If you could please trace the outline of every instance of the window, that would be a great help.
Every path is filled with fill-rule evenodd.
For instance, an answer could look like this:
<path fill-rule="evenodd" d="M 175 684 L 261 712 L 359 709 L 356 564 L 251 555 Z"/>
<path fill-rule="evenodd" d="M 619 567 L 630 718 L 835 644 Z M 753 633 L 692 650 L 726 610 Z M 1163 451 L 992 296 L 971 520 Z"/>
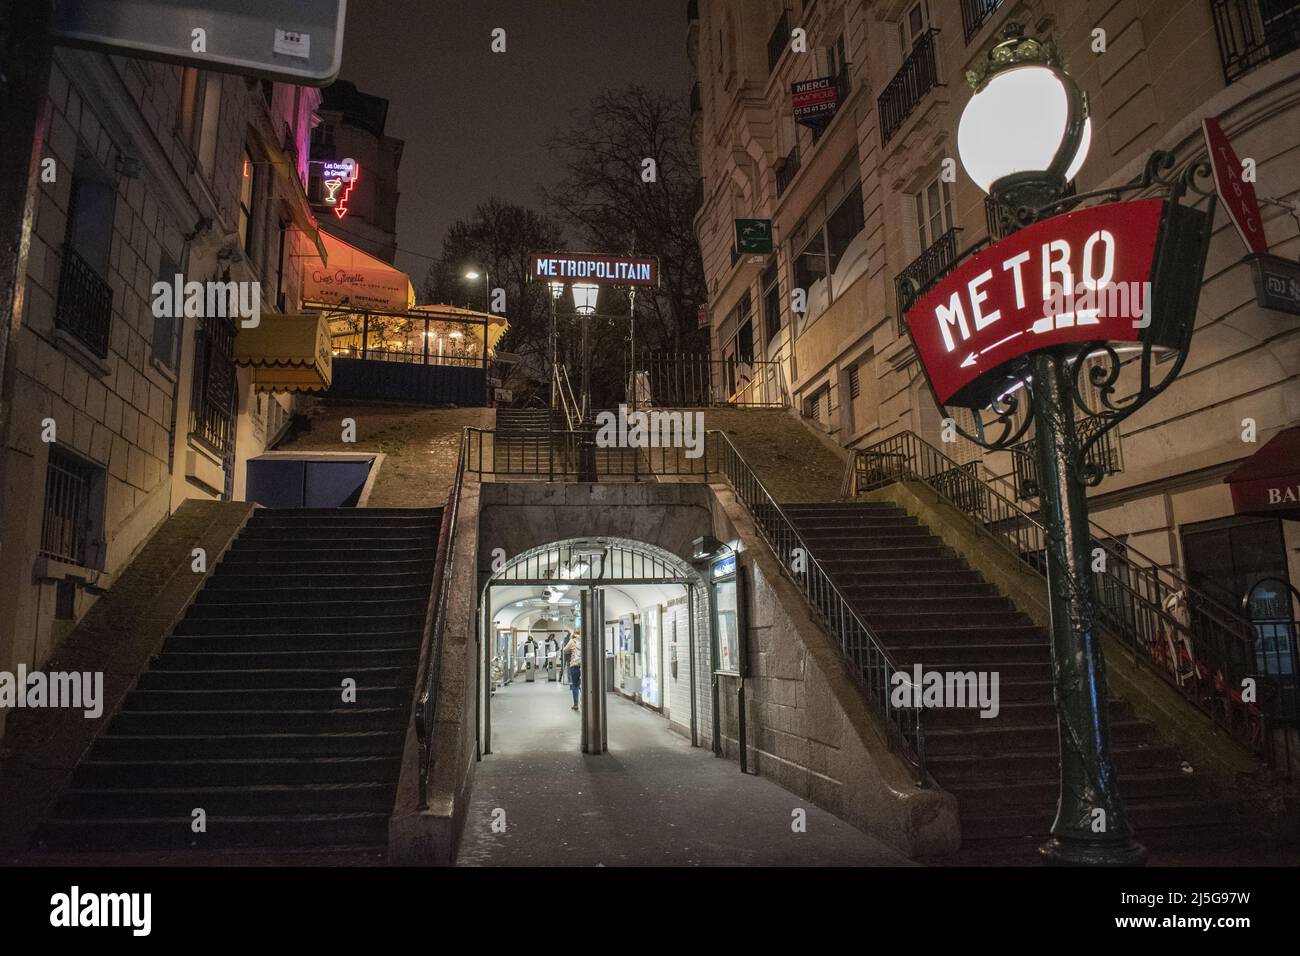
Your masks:
<path fill-rule="evenodd" d="M 240 184 L 239 209 L 239 230 L 243 251 L 251 258 L 254 251 L 254 205 L 256 196 L 257 176 L 257 169 L 250 150 L 246 147 L 243 154 L 243 163 Z"/>
<path fill-rule="evenodd" d="M 764 272 L 762 278 L 763 300 L 763 307 L 766 342 L 770 344 L 779 335 L 781 327 L 781 301 L 779 283 L 779 272 L 777 263 L 774 259 L 772 263 Z"/>
<path fill-rule="evenodd" d="M 335 146 L 335 128 L 333 123 L 323 122 L 312 130 L 312 140 L 313 144 L 324 147 L 331 148 Z"/>
<path fill-rule="evenodd" d="M 919 240 L 919 250 L 923 251 L 933 244 L 945 233 L 955 226 L 952 208 L 951 188 L 949 183 L 937 176 L 913 197 Z"/>
<path fill-rule="evenodd" d="M 197 145 L 195 150 L 201 170 L 210 180 L 215 170 L 221 97 L 221 76 L 216 74 L 204 74 L 203 95 Z"/>
<path fill-rule="evenodd" d="M 829 384 L 823 386 L 805 400 L 805 416 L 819 422 L 824 420 L 829 423 L 831 412 L 831 396 Z"/>
<path fill-rule="evenodd" d="M 73 336 L 99 358 L 107 358 L 112 319 L 112 290 L 106 280 L 110 262 L 116 191 L 107 176 L 87 154 L 81 153 L 74 167 L 68 218 L 62 256 L 55 320 L 57 327 Z"/>
<path fill-rule="evenodd" d="M 179 136 L 191 151 L 197 153 L 198 149 L 197 134 L 202 125 L 202 94 L 203 86 L 201 72 L 196 68 L 188 67 L 183 69 L 181 79 L 181 91 L 178 110 L 177 129 Z"/>
<path fill-rule="evenodd" d="M 752 298 L 747 290 L 730 314 L 726 324 L 728 328 L 736 328 L 737 332 L 733 344 L 734 348 L 727 350 L 740 362 L 753 363 L 753 351 Z"/>
<path fill-rule="evenodd" d="M 172 370 L 176 369 L 178 330 L 182 320 L 181 316 L 173 315 L 174 307 L 161 310 L 162 314 L 155 314 L 151 347 L 154 360 L 165 367 Z M 177 280 L 180 270 L 165 252 L 161 258 L 157 276 L 159 282 L 165 282 L 170 288 Z"/>
<path fill-rule="evenodd" d="M 826 276 L 833 274 L 850 245 L 863 229 L 864 215 L 860 182 L 857 177 L 856 156 L 852 156 L 832 179 L 824 193 L 810 208 L 804 219 L 792 232 L 791 247 L 795 250 L 793 271 L 794 287 L 805 291 L 809 316 L 825 308 L 840 290 L 831 288 Z"/>
<path fill-rule="evenodd" d="M 86 460 L 59 445 L 50 445 L 42 523 L 41 553 L 51 558 L 84 567 L 102 568 L 104 554 L 103 531 L 105 484 L 105 468 Z"/>
<path fill-rule="evenodd" d="M 850 400 L 855 400 L 859 398 L 861 390 L 860 387 L 860 365 L 856 364 L 849 369 L 848 380 Z"/>
<path fill-rule="evenodd" d="M 900 56 L 904 59 L 910 54 L 913 46 L 918 39 L 927 32 L 930 26 L 930 20 L 926 0 L 919 0 L 909 6 L 898 24 Z"/>
<path fill-rule="evenodd" d="M 215 316 L 202 318 L 195 339 L 194 365 L 190 430 L 192 436 L 222 456 L 233 448 L 233 417 L 235 406 L 235 371 L 233 355 L 234 327 L 231 320 Z"/>

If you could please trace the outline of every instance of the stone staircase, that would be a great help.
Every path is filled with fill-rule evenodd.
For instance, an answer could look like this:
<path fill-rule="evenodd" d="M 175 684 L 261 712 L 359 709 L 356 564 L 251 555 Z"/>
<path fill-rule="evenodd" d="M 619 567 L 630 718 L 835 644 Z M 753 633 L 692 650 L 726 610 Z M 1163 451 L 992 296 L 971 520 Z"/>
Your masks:
<path fill-rule="evenodd" d="M 1049 637 L 918 520 L 891 503 L 843 502 L 784 505 L 783 509 L 834 582 L 904 670 L 919 662 L 926 670 L 998 672 L 1000 712 L 996 718 L 981 718 L 977 709 L 926 709 L 923 719 L 928 769 L 937 783 L 958 798 L 963 842 L 962 856 L 973 862 L 1031 862 L 1050 831 L 1058 797 L 1058 744 Z M 1214 846 L 1241 836 L 1231 825 L 1231 804 L 1214 798 L 1176 750 L 1162 742 L 1153 724 L 1138 719 L 1123 701 L 1108 702 L 1112 749 L 1131 826 L 1148 849 L 1179 851 Z"/>
<path fill-rule="evenodd" d="M 352 848 L 382 849 L 387 843 L 430 589 L 442 509 L 258 509 L 74 773 L 71 785 L 35 835 L 35 850 L 60 851 L 258 848 L 278 850 Z M 206 832 L 193 832 L 194 812 L 206 813 Z M 355 702 L 344 701 L 344 680 L 355 680 Z"/>

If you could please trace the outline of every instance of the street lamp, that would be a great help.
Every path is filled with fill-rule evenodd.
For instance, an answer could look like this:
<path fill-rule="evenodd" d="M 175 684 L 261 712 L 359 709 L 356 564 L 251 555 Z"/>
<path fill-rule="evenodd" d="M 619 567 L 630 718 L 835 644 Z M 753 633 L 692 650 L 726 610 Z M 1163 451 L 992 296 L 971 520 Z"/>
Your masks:
<path fill-rule="evenodd" d="M 482 275 L 484 282 L 484 312 L 490 311 L 489 304 L 490 288 L 490 273 L 485 269 Z M 470 281 L 474 281 L 480 278 L 480 273 L 474 269 L 470 269 L 464 273 L 463 278 Z"/>
<path fill-rule="evenodd" d="M 1071 388 L 1071 365 L 1078 357 L 1063 349 L 1034 352 L 1022 382 L 1027 386 L 1035 431 L 1041 513 L 1045 534 L 1051 641 L 1060 746 L 1060 795 L 1049 841 L 1040 850 L 1050 863 L 1141 865 L 1147 853 L 1133 838 L 1118 790 L 1110 747 L 1104 667 L 1091 578 L 1091 540 L 1084 483 L 1085 456 L 1075 420 Z M 1049 214 L 1086 158 L 1092 131 L 1085 97 L 1066 71 L 1054 43 L 1025 37 L 1021 24 L 1007 23 L 1002 38 L 967 78 L 975 92 L 960 116 L 957 149 L 967 173 L 997 203 L 1000 221 L 1013 229 Z M 1002 449 L 1006 444 L 985 440 L 981 427 L 973 437 L 988 449 Z"/>

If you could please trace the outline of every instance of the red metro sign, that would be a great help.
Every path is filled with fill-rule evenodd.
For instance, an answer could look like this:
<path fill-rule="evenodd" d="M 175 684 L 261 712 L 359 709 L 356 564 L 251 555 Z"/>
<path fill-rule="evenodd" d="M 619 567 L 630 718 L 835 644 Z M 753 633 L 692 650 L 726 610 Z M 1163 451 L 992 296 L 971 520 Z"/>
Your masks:
<path fill-rule="evenodd" d="M 1022 229 L 965 260 L 926 293 L 907 311 L 906 322 L 939 404 L 983 407 L 990 396 L 983 386 L 993 378 L 990 374 L 1018 357 L 1053 346 L 1094 341 L 1138 341 L 1150 327 L 1152 275 L 1166 202 L 1156 198 L 1098 205 L 1050 218 Z"/>

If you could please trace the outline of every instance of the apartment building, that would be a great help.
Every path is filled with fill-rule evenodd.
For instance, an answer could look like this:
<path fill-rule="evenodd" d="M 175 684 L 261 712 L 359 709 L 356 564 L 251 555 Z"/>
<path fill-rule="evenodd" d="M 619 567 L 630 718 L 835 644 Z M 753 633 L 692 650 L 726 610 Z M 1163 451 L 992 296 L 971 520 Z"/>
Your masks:
<path fill-rule="evenodd" d="M 200 308 L 159 308 L 155 283 L 247 283 L 264 329 L 280 313 L 300 312 L 300 264 L 321 253 L 306 194 L 308 144 L 320 91 L 221 73 L 70 49 L 58 49 L 52 65 L 36 207 L 21 326 L 14 331 L 5 375 L 7 428 L 0 496 L 0 552 L 5 570 L 0 586 L 0 669 L 38 668 L 160 524 L 188 498 L 241 498 L 246 460 L 263 452 L 289 418 L 293 393 L 275 388 L 239 362 L 238 340 L 246 320 Z"/>
<path fill-rule="evenodd" d="M 1031 35 L 1054 37 L 1072 75 L 1087 95 L 1093 127 L 1090 153 L 1073 186 L 1082 192 L 1134 181 L 1154 149 L 1171 150 L 1181 165 L 1205 156 L 1201 119 L 1217 115 L 1240 156 L 1254 160 L 1260 197 L 1294 203 L 1300 182 L 1300 4 L 1244 0 L 889 0 L 702 0 L 688 5 L 694 131 L 704 182 L 696 226 L 708 285 L 711 350 L 743 379 L 779 370 L 793 404 L 846 447 L 862 448 L 909 430 L 1011 495 L 1036 506 L 1011 454 L 988 455 L 962 438 L 950 442 L 901 319 L 916 290 L 942 277 L 962 252 L 990 235 L 985 195 L 967 176 L 957 155 L 957 124 L 971 91 L 963 76 L 1014 20 Z M 1261 580 L 1250 610 L 1257 620 L 1296 618 L 1283 584 L 1300 582 L 1300 511 L 1284 489 L 1299 483 L 1300 459 L 1279 467 L 1300 431 L 1300 317 L 1257 305 L 1253 275 L 1240 238 L 1219 208 L 1189 358 L 1175 384 L 1110 435 L 1098 453 L 1107 477 L 1091 493 L 1093 519 L 1119 542 L 1183 573 L 1198 587 L 1233 604 Z M 1278 506 L 1237 514 L 1227 477 L 1249 477 L 1252 469 L 1279 484 Z M 1270 253 L 1294 260 L 1300 252 L 1300 220 L 1267 201 L 1262 210 Z M 772 220 L 771 255 L 736 254 L 732 223 L 748 218 Z"/>

